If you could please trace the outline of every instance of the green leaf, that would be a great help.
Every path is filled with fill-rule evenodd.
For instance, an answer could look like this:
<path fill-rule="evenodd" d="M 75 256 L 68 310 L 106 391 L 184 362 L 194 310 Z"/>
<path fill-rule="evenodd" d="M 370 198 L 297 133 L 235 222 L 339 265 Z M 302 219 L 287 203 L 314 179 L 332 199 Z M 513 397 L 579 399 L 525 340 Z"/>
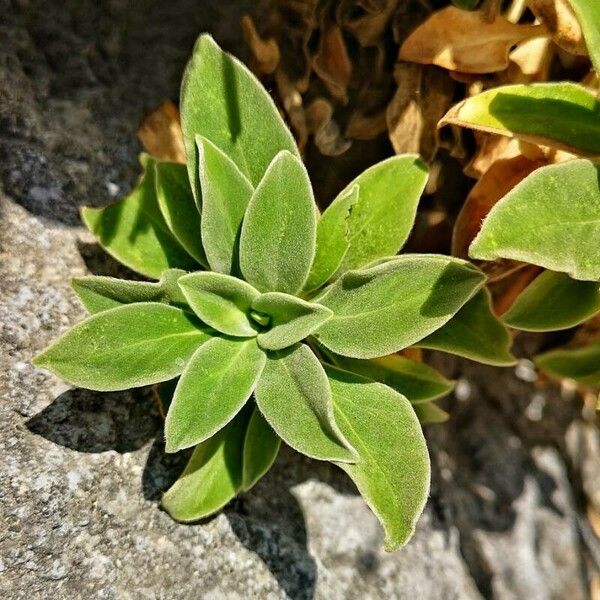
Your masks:
<path fill-rule="evenodd" d="M 266 331 L 258 334 L 258 343 L 263 349 L 272 350 L 279 350 L 290 346 L 304 339 L 314 332 L 333 315 L 332 311 L 321 305 L 304 301 L 294 296 L 278 292 L 270 292 L 261 295 L 253 301 L 251 308 L 270 317 L 270 328 Z"/>
<path fill-rule="evenodd" d="M 249 318 L 249 312 L 253 301 L 259 296 L 259 292 L 246 282 L 228 275 L 210 272 L 199 272 L 184 276 L 179 281 L 179 285 L 190 306 L 201 319 L 215 329 L 228 335 L 239 337 L 253 337 L 257 335 L 256 327 Z"/>
<path fill-rule="evenodd" d="M 175 520 L 189 522 L 210 516 L 222 508 L 240 491 L 242 484 L 244 446 L 250 412 L 250 406 L 241 411 L 233 420 L 209 439 L 196 447 L 182 475 L 164 495 L 161 502 L 162 506 Z"/>
<path fill-rule="evenodd" d="M 599 186 L 600 168 L 589 160 L 580 159 L 540 168 L 526 178 L 493 207 L 484 221 L 481 229 L 470 248 L 470 256 L 477 259 L 492 260 L 499 258 L 507 258 L 535 264 L 554 271 L 565 272 L 575 279 L 598 281 L 600 277 L 600 254 L 597 249 L 600 242 L 600 190 Z"/>
<path fill-rule="evenodd" d="M 248 203 L 254 190 L 250 183 L 231 159 L 207 139 L 197 136 L 199 158 L 199 175 L 202 193 L 202 241 L 212 270 L 227 274 L 231 274 L 239 271 L 238 245 L 241 226 Z"/>
<path fill-rule="evenodd" d="M 181 164 L 168 162 L 154 162 L 156 195 L 159 207 L 166 224 L 173 235 L 181 245 L 196 261 L 204 266 L 208 264 L 206 256 L 202 246 L 200 231 L 200 215 L 196 206 L 187 174 L 186 166 Z"/>
<path fill-rule="evenodd" d="M 159 282 L 132 281 L 102 276 L 86 276 L 72 279 L 72 287 L 85 308 L 92 314 L 127 304 L 139 302 L 158 302 L 176 305 L 186 305 L 186 300 L 177 283 L 178 279 L 187 272 L 177 269 L 169 269 L 164 271 Z"/>
<path fill-rule="evenodd" d="M 316 332 L 315 337 L 327 348 L 335 353 L 356 358 L 371 358 L 387 355 L 414 344 L 445 324 L 484 284 L 485 276 L 477 269 L 465 261 L 445 256 L 431 255 L 403 255 L 385 263 L 361 270 L 347 272 L 328 289 L 317 301 L 333 311 L 334 315 Z"/>
<path fill-rule="evenodd" d="M 283 351 L 269 353 L 266 366 L 255 391 L 256 401 L 263 415 L 274 430 L 289 446 L 310 457 L 322 460 L 351 461 L 356 460 L 353 449 L 339 429 L 334 419 L 330 387 L 322 366 L 307 345 L 299 344 Z"/>
<path fill-rule="evenodd" d="M 582 29 L 588 51 L 596 72 L 600 74 L 600 5 L 597 0 L 568 0 L 577 18 Z"/>
<path fill-rule="evenodd" d="M 600 386 L 600 341 L 585 347 L 575 349 L 565 348 L 560 348 L 537 356 L 534 360 L 535 364 L 542 370 L 555 377 L 561 379 L 567 378 L 572 379 L 583 385 L 596 386 Z"/>
<path fill-rule="evenodd" d="M 165 269 L 172 267 L 188 270 L 198 269 L 198 264 L 172 235 L 161 213 L 156 196 L 153 161 L 150 157 L 142 155 L 141 162 L 145 169 L 144 174 L 138 185 L 131 194 L 118 202 L 102 208 L 83 207 L 80 214 L 86 226 L 98 239 L 99 244 L 112 256 L 126 266 L 141 274 L 157 280 Z"/>
<path fill-rule="evenodd" d="M 246 280 L 262 292 L 277 291 L 295 294 L 301 290 L 307 278 L 315 254 L 317 211 L 308 174 L 301 161 L 285 150 L 277 155 L 266 171 L 265 175 L 256 189 L 248 205 L 241 232 L 240 247 L 240 266 Z"/>
<path fill-rule="evenodd" d="M 438 424 L 446 422 L 449 418 L 449 414 L 438 406 L 433 402 L 428 402 L 416 405 L 413 407 L 418 418 L 421 424 Z"/>
<path fill-rule="evenodd" d="M 344 370 L 358 374 L 364 377 L 387 385 L 402 394 L 413 404 L 418 404 L 445 396 L 454 389 L 454 383 L 444 377 L 437 371 L 426 364 L 414 361 L 394 354 L 368 360 L 361 360 L 334 355 L 333 360 L 337 366 Z"/>
<path fill-rule="evenodd" d="M 241 490 L 246 491 L 253 487 L 256 483 L 271 467 L 275 460 L 279 450 L 280 444 L 280 439 L 274 432 L 262 415 L 256 406 L 249 421 L 244 443 L 243 462 L 243 473 Z"/>
<path fill-rule="evenodd" d="M 419 422 L 408 400 L 397 392 L 386 386 L 331 367 L 328 372 L 334 403 L 336 420 L 344 433 L 359 453 L 359 461 L 355 464 L 338 464 L 353 480 L 362 496 L 382 523 L 385 531 L 385 548 L 389 551 L 395 550 L 408 541 L 414 532 L 416 523 L 425 505 L 429 491 L 430 465 L 426 444 Z"/>
<path fill-rule="evenodd" d="M 76 386 L 101 391 L 121 390 L 161 382 L 179 375 L 196 349 L 211 338 L 211 331 L 192 316 L 180 309 L 162 304 L 149 302 L 125 305 L 101 312 L 76 325 L 34 359 L 34 365 L 50 370 L 67 382 Z"/>
<path fill-rule="evenodd" d="M 299 157 L 295 142 L 271 98 L 253 74 L 237 59 L 223 52 L 209 34 L 204 34 L 199 37 L 183 77 L 181 93 L 181 121 L 186 149 L 188 171 L 196 199 L 201 198 L 198 186 L 198 159 L 195 136 L 201 135 L 212 142 L 234 161 L 254 187 L 258 184 L 268 166 L 278 152 L 285 149 Z"/>
<path fill-rule="evenodd" d="M 321 216 L 317 224 L 316 251 L 315 257 L 304 290 L 309 291 L 318 289 L 330 280 L 338 270 L 347 253 L 350 246 L 349 236 L 350 232 L 350 218 L 353 209 L 358 201 L 360 189 L 358 185 L 352 185 L 343 190 Z"/>
<path fill-rule="evenodd" d="M 488 132 L 514 137 L 535 143 L 556 147 L 578 154 L 595 157 L 600 155 L 600 103 L 592 93 L 582 86 L 572 83 L 551 83 L 521 84 L 495 87 L 463 101 L 451 109 L 440 122 L 440 125 L 449 124 L 464 126 Z"/>
<path fill-rule="evenodd" d="M 316 257 L 307 289 L 315 289 L 330 279 L 336 271 L 340 274 L 348 270 L 363 266 L 381 257 L 395 255 L 404 244 L 412 228 L 419 200 L 427 181 L 428 175 L 426 166 L 415 154 L 391 157 L 367 169 L 346 187 L 323 214 L 318 225 Z M 358 186 L 358 197 L 352 192 Z"/>
<path fill-rule="evenodd" d="M 165 421 L 166 452 L 173 452 L 196 445 L 208 439 L 228 423 L 242 408 L 252 393 L 265 365 L 266 356 L 258 347 L 254 339 L 244 340 L 233 340 L 221 338 L 214 338 L 197 350 L 182 373 Z"/>
<path fill-rule="evenodd" d="M 468 302 L 442 327 L 420 341 L 417 345 L 423 348 L 438 350 L 461 356 L 483 363 L 498 366 L 507 366 L 514 365 L 516 361 L 510 350 L 512 342 L 511 336 L 506 328 L 493 312 L 490 294 L 485 288 L 480 291 Z"/>
<path fill-rule="evenodd" d="M 508 312 L 503 315 L 504 322 L 511 327 L 528 331 L 552 331 L 566 329 L 577 325 L 600 312 L 600 286 L 598 282 L 573 280 L 567 274 L 550 271 L 545 271 L 537 277 L 517 298 Z"/>

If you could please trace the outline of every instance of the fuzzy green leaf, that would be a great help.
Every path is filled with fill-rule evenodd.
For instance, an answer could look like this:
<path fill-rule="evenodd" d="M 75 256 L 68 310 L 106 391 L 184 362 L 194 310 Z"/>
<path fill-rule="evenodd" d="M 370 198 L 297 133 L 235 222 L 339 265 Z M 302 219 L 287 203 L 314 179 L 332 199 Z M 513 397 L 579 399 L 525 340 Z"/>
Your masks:
<path fill-rule="evenodd" d="M 416 523 L 425 505 L 429 491 L 430 463 L 425 440 L 418 420 L 408 400 L 403 396 L 389 387 L 331 367 L 328 372 L 333 398 L 336 419 L 341 429 L 359 453 L 359 460 L 354 464 L 338 464 L 353 480 L 362 496 L 382 523 L 385 531 L 385 548 L 390 551 L 395 550 L 408 541 L 414 532 Z"/>
<path fill-rule="evenodd" d="M 180 374 L 196 349 L 211 338 L 211 330 L 183 310 L 163 304 L 149 302 L 124 305 L 98 313 L 76 325 L 34 359 L 34 365 L 50 370 L 64 380 L 77 386 L 100 391 L 120 390 L 152 384 L 170 379 Z"/>
<path fill-rule="evenodd" d="M 316 252 L 309 276 L 304 287 L 307 292 L 318 289 L 330 280 L 338 270 L 350 247 L 349 236 L 350 232 L 349 221 L 351 213 L 359 198 L 359 185 L 353 185 L 340 193 L 320 218 L 317 224 Z"/>
<path fill-rule="evenodd" d="M 242 484 L 244 447 L 251 407 L 245 407 L 232 421 L 210 438 L 196 447 L 182 475 L 164 495 L 161 502 L 162 506 L 175 520 L 189 522 L 210 516 L 225 506 L 240 491 Z"/>
<path fill-rule="evenodd" d="M 164 271 L 159 282 L 132 281 L 102 276 L 86 276 L 72 279 L 72 287 L 85 308 L 92 314 L 127 304 L 139 302 L 159 302 L 167 304 L 177 305 L 181 307 L 187 304 L 186 300 L 177 283 L 178 279 L 187 272 L 177 269 L 169 269 Z"/>
<path fill-rule="evenodd" d="M 438 350 L 461 356 L 483 363 L 498 366 L 509 366 L 515 364 L 515 359 L 510 350 L 512 340 L 508 331 L 501 321 L 496 317 L 493 311 L 489 292 L 485 288 L 480 291 L 468 302 L 442 327 L 420 341 L 417 345 L 423 348 Z"/>
<path fill-rule="evenodd" d="M 335 272 L 339 275 L 348 270 L 363 266 L 381 257 L 395 255 L 404 244 L 412 228 L 419 200 L 428 179 L 427 167 L 416 155 L 404 155 L 390 158 L 370 167 L 349 184 L 338 196 L 320 218 L 317 233 L 317 253 L 306 289 L 315 289 L 330 279 Z"/>
<path fill-rule="evenodd" d="M 274 432 L 257 408 L 254 408 L 248 425 L 244 443 L 243 462 L 243 473 L 241 490 L 246 491 L 253 487 L 256 483 L 270 468 L 274 462 L 278 453 L 280 445 L 280 439 Z"/>
<path fill-rule="evenodd" d="M 596 0 L 568 0 L 579 22 L 582 29 L 588 51 L 596 72 L 600 74 L 600 3 Z"/>
<path fill-rule="evenodd" d="M 454 383 L 441 375 L 438 371 L 423 363 L 411 360 L 396 354 L 368 360 L 361 360 L 334 355 L 333 360 L 336 366 L 344 370 L 358 374 L 364 377 L 387 385 L 402 394 L 413 404 L 418 404 L 442 397 L 450 393 L 454 388 Z"/>
<path fill-rule="evenodd" d="M 307 345 L 299 344 L 293 347 L 282 351 L 269 353 L 267 363 L 255 392 L 256 401 L 263 415 L 274 430 L 289 446 L 310 457 L 322 460 L 351 461 L 356 460 L 353 449 L 339 429 L 334 419 L 330 388 L 324 369 Z"/>
<path fill-rule="evenodd" d="M 81 216 L 86 226 L 98 239 L 99 244 L 112 256 L 131 269 L 150 278 L 158 279 L 164 270 L 171 267 L 194 271 L 199 265 L 185 250 L 172 234 L 161 213 L 156 196 L 153 160 L 146 156 L 142 156 L 141 161 L 145 171 L 137 187 L 124 199 L 103 208 L 82 207 Z"/>
<path fill-rule="evenodd" d="M 163 217 L 172 234 L 182 246 L 196 261 L 204 266 L 209 265 L 202 245 L 200 230 L 200 215 L 196 206 L 188 178 L 186 166 L 181 164 L 168 162 L 155 162 L 155 185 L 158 204 Z"/>
<path fill-rule="evenodd" d="M 257 185 L 268 166 L 277 153 L 285 149 L 299 157 L 295 142 L 271 98 L 256 78 L 240 61 L 221 50 L 211 36 L 204 34 L 199 37 L 183 77 L 181 93 L 181 121 L 186 149 L 188 171 L 196 199 L 201 195 L 198 186 L 198 159 L 196 143 L 196 136 L 201 135 L 212 142 L 234 161 L 253 186 Z"/>
<path fill-rule="evenodd" d="M 334 315 L 316 332 L 315 337 L 327 348 L 335 353 L 356 358 L 372 358 L 387 355 L 414 344 L 445 324 L 483 285 L 485 277 L 480 271 L 465 261 L 445 256 L 431 255 L 403 255 L 389 261 L 366 269 L 347 272 L 339 279 L 319 298 L 319 302 L 333 311 Z"/>
<path fill-rule="evenodd" d="M 572 379 L 581 384 L 592 386 L 600 386 L 600 342 L 596 342 L 588 346 L 576 349 L 566 348 L 561 348 L 538 355 L 534 360 L 536 365 L 541 369 L 551 375 L 559 379 L 567 378 Z"/>
<path fill-rule="evenodd" d="M 418 418 L 421 424 L 438 424 L 446 422 L 449 418 L 449 414 L 433 402 L 427 402 L 416 405 L 413 407 Z"/>
<path fill-rule="evenodd" d="M 508 312 L 503 315 L 504 322 L 511 327 L 528 331 L 552 331 L 566 329 L 577 325 L 600 312 L 600 286 L 598 282 L 574 280 L 564 273 L 558 273 L 551 271 L 545 271 L 536 278 L 517 298 Z"/>
<path fill-rule="evenodd" d="M 471 257 L 486 260 L 501 258 L 513 259 L 538 265 L 554 271 L 565 272 L 575 279 L 596 281 L 600 279 L 600 186 L 600 167 L 585 159 L 580 159 L 540 168 L 535 171 L 514 188 L 491 209 L 469 251 Z M 587 136 L 593 137 L 589 130 Z"/>
<path fill-rule="evenodd" d="M 228 335 L 239 337 L 254 337 L 257 333 L 256 328 L 248 316 L 253 301 L 259 296 L 259 292 L 246 282 L 228 275 L 210 272 L 199 272 L 184 276 L 179 281 L 179 285 L 190 306 L 199 317 L 203 321 L 218 331 Z"/>
<path fill-rule="evenodd" d="M 202 193 L 202 241 L 212 270 L 227 274 L 232 274 L 239 271 L 238 245 L 241 226 L 248 203 L 254 190 L 251 184 L 231 159 L 207 139 L 197 136 L 199 158 L 199 175 Z"/>
<path fill-rule="evenodd" d="M 258 347 L 254 339 L 244 340 L 235 340 L 220 338 L 214 338 L 205 344 L 192 356 L 179 381 L 165 421 L 166 452 L 173 452 L 193 446 L 206 440 L 216 433 L 240 411 L 252 393 L 265 365 L 266 356 Z"/>
<path fill-rule="evenodd" d="M 279 350 L 290 346 L 304 339 L 314 332 L 333 315 L 332 311 L 319 304 L 307 302 L 291 295 L 278 292 L 268 292 L 255 299 L 252 304 L 253 309 L 270 317 L 270 328 L 266 331 L 258 334 L 258 343 L 263 349 L 272 350 Z"/>
<path fill-rule="evenodd" d="M 521 84 L 496 87 L 466 99 L 449 111 L 439 124 L 453 124 L 508 136 L 512 136 L 535 143 L 561 148 L 574 153 L 592 157 L 600 155 L 600 103 L 594 95 L 584 87 L 573 83 L 551 83 Z"/>
<path fill-rule="evenodd" d="M 242 226 L 240 244 L 240 266 L 246 280 L 262 292 L 277 291 L 295 294 L 301 290 L 307 278 L 315 254 L 317 211 L 308 174 L 301 161 L 285 150 L 278 154 L 270 165 L 250 200 Z"/>

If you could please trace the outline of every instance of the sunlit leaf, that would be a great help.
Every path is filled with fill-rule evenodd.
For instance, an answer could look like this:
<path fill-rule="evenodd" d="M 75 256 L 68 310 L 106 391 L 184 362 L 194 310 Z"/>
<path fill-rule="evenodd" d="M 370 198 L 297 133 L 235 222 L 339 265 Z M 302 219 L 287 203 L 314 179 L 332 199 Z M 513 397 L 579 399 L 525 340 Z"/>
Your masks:
<path fill-rule="evenodd" d="M 389 387 L 331 367 L 328 372 L 335 410 L 335 417 L 341 429 L 358 452 L 359 460 L 354 464 L 338 464 L 353 480 L 362 496 L 380 520 L 385 530 L 385 546 L 387 550 L 395 550 L 404 544 L 413 534 L 417 520 L 425 505 L 429 491 L 430 465 L 426 444 L 419 422 L 408 400 L 403 396 Z"/>
<path fill-rule="evenodd" d="M 187 157 L 188 172 L 196 199 L 201 198 L 198 186 L 198 158 L 196 144 L 196 136 L 200 135 L 209 140 L 234 161 L 254 187 L 258 184 L 271 161 L 282 150 L 287 150 L 298 157 L 298 152 L 293 138 L 282 119 L 273 101 L 260 83 L 248 69 L 238 60 L 220 49 L 211 36 L 205 34 L 199 37 L 183 77 L 181 96 L 181 118 Z"/>
<path fill-rule="evenodd" d="M 582 28 L 589 54 L 597 73 L 600 73 L 600 3 L 596 0 L 568 0 L 572 8 L 575 13 Z"/>
<path fill-rule="evenodd" d="M 71 281 L 73 289 L 84 306 L 92 314 L 127 304 L 138 302 L 159 302 L 175 305 L 182 307 L 186 305 L 186 300 L 177 283 L 180 277 L 187 273 L 178 269 L 169 269 L 164 271 L 159 282 L 132 281 L 103 276 L 86 276 L 75 278 Z"/>
<path fill-rule="evenodd" d="M 480 271 L 465 261 L 445 256 L 433 255 L 401 255 L 393 260 L 366 269 L 347 272 L 330 287 L 318 301 L 333 311 L 334 315 L 316 332 L 315 337 L 327 348 L 335 353 L 356 358 L 371 358 L 387 355 L 414 344 L 445 324 L 477 291 L 486 279 Z"/>
<path fill-rule="evenodd" d="M 173 452 L 196 445 L 208 439 L 229 422 L 242 408 L 252 393 L 265 365 L 266 355 L 257 347 L 255 339 L 241 340 L 234 340 L 215 337 L 199 348 L 190 359 L 177 385 L 165 422 L 166 452 Z"/>
<path fill-rule="evenodd" d="M 292 448 L 312 458 L 323 460 L 352 461 L 356 458 L 351 446 L 339 429 L 333 415 L 333 407 L 328 379 L 321 365 L 307 345 L 299 344 L 291 348 L 281 351 L 269 353 L 267 363 L 255 392 L 256 401 L 264 417 L 279 436 Z"/>
<path fill-rule="evenodd" d="M 162 304 L 149 302 L 124 305 L 101 312 L 76 325 L 34 359 L 34 364 L 47 369 L 74 385 L 100 391 L 122 390 L 168 380 L 180 374 L 196 349 L 211 338 L 211 330 L 189 314 L 180 309 Z"/>
<path fill-rule="evenodd" d="M 600 155 L 600 103 L 594 95 L 585 88 L 573 82 L 520 84 L 495 87 L 463 101 L 451 109 L 440 122 L 440 125 L 452 124 L 518 138 L 535 143 L 548 145 L 582 155 L 595 157 Z"/>
<path fill-rule="evenodd" d="M 518 297 L 508 312 L 503 315 L 503 319 L 506 324 L 515 328 L 530 331 L 551 331 L 565 329 L 575 326 L 600 312 L 600 286 L 598 282 L 574 280 L 564 273 L 545 271 L 536 278 Z"/>
<path fill-rule="evenodd" d="M 287 151 L 279 153 L 271 164 L 249 202 L 242 226 L 240 242 L 240 266 L 246 280 L 262 292 L 276 291 L 294 294 L 301 290 L 307 278 L 315 253 L 317 212 L 310 182 L 306 169 L 300 160 Z"/>
<path fill-rule="evenodd" d="M 87 227 L 98 239 L 99 244 L 112 256 L 128 267 L 141 274 L 157 280 L 166 268 L 179 268 L 187 270 L 198 269 L 198 264 L 175 238 L 169 229 L 160 210 L 156 196 L 153 160 L 144 156 L 141 161 L 145 168 L 145 172 L 137 187 L 125 198 L 111 205 L 101 208 L 84 207 L 81 212 L 82 219 Z"/>
<path fill-rule="evenodd" d="M 186 275 L 179 280 L 179 285 L 188 303 L 201 320 L 220 332 L 229 335 L 239 337 L 253 337 L 257 335 L 257 327 L 250 319 L 249 314 L 253 301 L 259 297 L 259 292 L 246 282 L 228 275 L 211 272 L 199 272 Z"/>
<path fill-rule="evenodd" d="M 538 169 L 519 184 L 491 209 L 470 249 L 470 256 L 477 259 L 490 260 L 505 258 L 528 262 L 554 271 L 565 272 L 575 279 L 596 281 L 600 279 L 600 191 L 599 184 L 600 168 L 589 160 L 580 159 Z"/>
<path fill-rule="evenodd" d="M 258 334 L 258 343 L 263 349 L 272 350 L 279 350 L 290 346 L 306 338 L 315 331 L 333 315 L 332 311 L 322 305 L 305 301 L 293 296 L 279 292 L 272 292 L 261 295 L 252 302 L 253 309 L 269 317 L 269 328 L 265 331 Z"/>
<path fill-rule="evenodd" d="M 493 312 L 489 293 L 485 288 L 480 291 L 470 300 L 442 327 L 418 342 L 418 346 L 459 355 L 476 361 L 497 366 L 509 366 L 515 364 L 515 359 L 510 350 L 512 339 L 506 328 Z"/>
<path fill-rule="evenodd" d="M 238 257 L 238 246 L 241 227 L 247 205 L 253 192 L 253 187 L 231 159 L 207 139 L 197 136 L 199 158 L 199 174 L 202 193 L 202 241 L 212 270 L 227 274 L 239 272 Z"/>

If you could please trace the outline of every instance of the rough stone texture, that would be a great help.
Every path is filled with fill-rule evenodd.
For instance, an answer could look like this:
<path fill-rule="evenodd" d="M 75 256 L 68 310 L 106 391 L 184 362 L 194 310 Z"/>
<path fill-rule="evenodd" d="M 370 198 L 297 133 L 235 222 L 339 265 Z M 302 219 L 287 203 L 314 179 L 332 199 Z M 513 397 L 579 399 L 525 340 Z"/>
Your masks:
<path fill-rule="evenodd" d="M 169 96 L 176 98 L 181 71 L 198 31 L 209 29 L 226 47 L 240 47 L 237 18 L 245 3 L 181 0 L 170 2 L 0 0 L 0 171 L 4 193 L 0 199 L 0 593 L 2 599 L 216 599 L 220 598 L 365 599 L 586 599 L 591 581 L 598 574 L 599 545 L 585 516 L 586 501 L 599 508 L 600 440 L 596 429 L 579 419 L 579 401 L 562 399 L 553 388 L 539 389 L 517 377 L 512 369 L 502 371 L 438 356 L 433 358 L 445 373 L 461 379 L 457 395 L 446 402 L 453 415 L 449 424 L 428 429 L 434 472 L 431 499 L 413 540 L 400 552 L 385 555 L 378 524 L 342 471 L 283 450 L 273 470 L 250 493 L 236 500 L 218 517 L 192 526 L 177 524 L 157 508 L 157 500 L 182 467 L 181 459 L 165 456 L 161 441 L 161 421 L 147 391 L 105 394 L 72 389 L 30 365 L 31 356 L 84 315 L 68 286 L 69 278 L 86 273 L 126 273 L 99 250 L 79 226 L 78 206 L 105 202 L 129 189 L 137 175 L 135 130 L 144 113 Z"/>

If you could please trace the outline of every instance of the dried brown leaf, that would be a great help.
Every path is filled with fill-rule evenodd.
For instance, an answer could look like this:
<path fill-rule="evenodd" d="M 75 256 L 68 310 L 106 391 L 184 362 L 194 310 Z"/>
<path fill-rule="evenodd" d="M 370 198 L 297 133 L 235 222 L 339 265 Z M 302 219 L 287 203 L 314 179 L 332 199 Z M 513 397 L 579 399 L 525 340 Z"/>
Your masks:
<path fill-rule="evenodd" d="M 515 25 L 500 15 L 488 21 L 483 11 L 466 11 L 450 6 L 433 14 L 405 40 L 400 49 L 400 58 L 407 61 L 425 64 L 434 64 L 450 70 L 468 73 L 492 73 L 505 70 L 509 63 L 509 51 L 512 46 L 521 41 L 545 34 L 545 28 L 541 25 Z"/>
<path fill-rule="evenodd" d="M 347 102 L 347 89 L 352 73 L 352 64 L 349 57 L 341 29 L 336 24 L 329 24 L 322 32 L 318 50 L 313 59 L 313 68 L 318 77 L 322 80 L 326 87 L 333 97 L 343 102 Z"/>
<path fill-rule="evenodd" d="M 566 0 L 528 0 L 528 5 L 531 10 L 545 25 L 553 40 L 558 46 L 571 53 L 579 55 L 587 55 L 587 50 L 580 26 L 570 6 Z"/>
<path fill-rule="evenodd" d="M 281 58 L 279 48 L 275 38 L 264 39 L 258 34 L 253 20 L 248 14 L 242 17 L 241 23 L 244 38 L 253 56 L 255 65 L 255 70 L 260 74 L 269 74 L 273 73 L 279 64 Z"/>
<path fill-rule="evenodd" d="M 523 83 L 542 82 L 548 80 L 551 65 L 554 54 L 551 40 L 545 36 L 524 41 L 517 46 L 509 55 L 510 62 L 507 73 L 507 81 L 510 83 Z"/>
<path fill-rule="evenodd" d="M 361 46 L 365 47 L 377 44 L 384 34 L 386 27 L 396 8 L 399 0 L 341 0 L 336 10 L 336 19 L 343 29 L 355 36 Z"/>
<path fill-rule="evenodd" d="M 137 131 L 137 135 L 145 150 L 156 159 L 161 160 L 182 163 L 186 162 L 185 150 L 180 122 L 180 117 L 178 109 L 172 101 L 167 100 L 145 118 Z"/>
<path fill-rule="evenodd" d="M 330 102 L 322 98 L 316 98 L 306 109 L 306 121 L 308 132 L 314 135 L 315 144 L 321 153 L 327 156 L 337 156 L 347 151 L 351 147 L 351 142 L 343 137 L 338 124 L 333 119 L 333 107 Z"/>

